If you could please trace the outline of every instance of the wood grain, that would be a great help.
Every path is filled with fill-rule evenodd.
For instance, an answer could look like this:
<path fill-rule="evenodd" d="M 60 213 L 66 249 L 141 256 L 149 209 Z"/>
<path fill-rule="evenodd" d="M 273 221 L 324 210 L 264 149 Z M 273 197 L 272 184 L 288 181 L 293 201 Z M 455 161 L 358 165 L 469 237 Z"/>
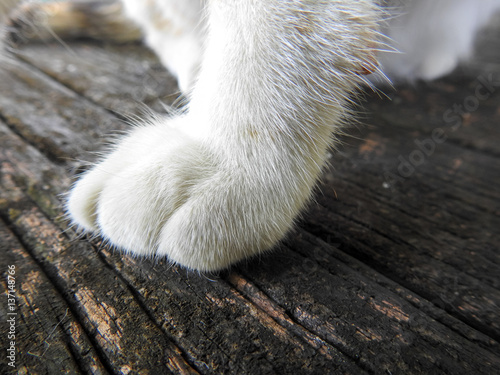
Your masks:
<path fill-rule="evenodd" d="M 275 251 L 216 275 L 198 275 L 160 261 L 132 258 L 106 246 L 99 239 L 77 236 L 64 217 L 64 197 L 75 175 L 97 158 L 95 153 L 106 149 L 110 136 L 127 130 L 129 117 L 144 114 L 144 104 L 158 112 L 168 111 L 160 102 L 171 104 L 177 99 L 174 81 L 149 52 L 138 45 L 113 46 L 87 42 L 73 42 L 66 48 L 56 43 L 27 46 L 0 69 L 0 267 L 4 292 L 8 265 L 16 265 L 17 326 L 16 331 L 17 368 L 9 373 L 160 374 L 167 373 L 236 374 L 490 374 L 500 372 L 500 231 L 500 155 L 499 151 L 500 86 L 473 110 L 460 115 L 460 126 L 445 121 L 444 114 L 474 94 L 480 78 L 491 74 L 495 83 L 500 81 L 500 68 L 491 62 L 491 51 L 478 57 L 469 68 L 460 68 L 452 75 L 434 83 L 406 86 L 386 98 L 367 92 L 362 125 L 334 152 L 313 202 L 293 231 Z M 442 129 L 447 139 L 437 144 L 409 174 L 397 168 L 433 136 L 434 129 Z M 2 299 L 0 310 L 3 321 L 8 307 Z M 1 323 L 2 343 L 8 326 Z"/>

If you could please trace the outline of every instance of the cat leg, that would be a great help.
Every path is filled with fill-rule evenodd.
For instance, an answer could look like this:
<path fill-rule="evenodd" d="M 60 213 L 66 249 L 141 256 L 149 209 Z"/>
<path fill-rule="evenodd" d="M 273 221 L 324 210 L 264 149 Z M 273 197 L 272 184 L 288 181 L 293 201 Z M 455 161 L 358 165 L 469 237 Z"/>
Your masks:
<path fill-rule="evenodd" d="M 152 123 L 140 125 L 118 144 L 110 155 L 85 174 L 74 186 L 67 204 L 69 215 L 77 226 L 100 234 L 112 244 L 133 254 L 167 257 L 171 261 L 193 270 L 208 271 L 223 269 L 234 263 L 272 248 L 291 228 L 297 216 L 307 203 L 317 179 L 325 163 L 328 146 L 350 112 L 353 92 L 362 81 L 360 74 L 374 69 L 373 51 L 377 45 L 378 8 L 370 1 L 324 0 L 256 0 L 248 1 L 214 0 L 208 2 L 208 30 L 207 45 L 199 74 L 186 113 L 177 117 L 156 119 Z"/>
<path fill-rule="evenodd" d="M 420 0 L 409 1 L 399 8 L 393 8 L 395 15 L 387 22 L 387 26 L 384 32 L 392 41 L 394 48 L 402 53 L 380 53 L 379 60 L 383 70 L 392 80 L 419 79 L 431 80 L 449 73 L 462 61 L 466 60 L 472 52 L 477 31 L 484 26 L 494 12 L 500 9 L 500 0 L 485 0 L 479 2 L 475 0 Z"/>
<path fill-rule="evenodd" d="M 201 61 L 206 30 L 203 0 L 154 0 L 150 1 L 138 0 L 123 0 L 126 13 L 130 19 L 140 26 L 145 36 L 145 42 L 157 55 L 170 72 L 177 78 L 180 91 L 186 94 L 190 92 L 197 77 Z"/>

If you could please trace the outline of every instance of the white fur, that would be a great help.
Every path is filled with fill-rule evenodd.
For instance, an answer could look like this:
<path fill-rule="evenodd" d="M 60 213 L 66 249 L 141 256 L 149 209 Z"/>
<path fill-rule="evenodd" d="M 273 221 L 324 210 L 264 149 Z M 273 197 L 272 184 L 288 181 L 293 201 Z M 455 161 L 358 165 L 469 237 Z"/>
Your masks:
<path fill-rule="evenodd" d="M 126 14 L 140 26 L 144 32 L 146 44 L 155 51 L 165 66 L 177 77 L 179 87 L 184 94 L 191 90 L 201 64 L 204 36 L 206 32 L 202 0 L 169 0 L 165 1 L 127 0 L 122 0 Z"/>
<path fill-rule="evenodd" d="M 388 5 L 397 5 L 391 9 L 392 14 L 383 31 L 391 39 L 390 43 L 400 53 L 381 53 L 378 58 L 383 72 L 393 80 L 435 79 L 451 72 L 460 62 L 468 59 L 472 53 L 476 33 L 489 19 L 492 14 L 500 8 L 500 0 L 391 0 Z"/>
<path fill-rule="evenodd" d="M 382 0 L 385 14 L 380 13 L 382 31 L 389 39 L 384 41 L 389 45 L 387 52 L 381 51 L 377 57 L 382 72 L 393 81 L 424 79 L 429 80 L 435 79 L 449 73 L 461 62 L 468 59 L 473 51 L 476 33 L 500 7 L 500 0 L 414 0 Z M 205 29 L 205 20 L 203 16 L 203 0 L 157 1 L 122 0 L 130 18 L 136 21 L 145 30 L 146 42 L 158 55 L 162 61 L 178 79 L 180 90 L 186 93 L 193 87 L 201 60 Z M 155 27 L 159 20 L 164 20 L 164 27 Z"/>

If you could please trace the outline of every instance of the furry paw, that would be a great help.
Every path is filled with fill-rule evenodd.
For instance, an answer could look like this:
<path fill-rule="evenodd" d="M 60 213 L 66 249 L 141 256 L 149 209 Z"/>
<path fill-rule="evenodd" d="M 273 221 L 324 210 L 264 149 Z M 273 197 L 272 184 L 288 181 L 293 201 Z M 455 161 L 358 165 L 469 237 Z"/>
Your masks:
<path fill-rule="evenodd" d="M 260 1 L 208 2 L 208 32 L 199 74 L 195 82 L 186 114 L 175 118 L 138 128 L 122 141 L 109 157 L 92 169 L 75 186 L 68 201 L 68 211 L 74 222 L 85 229 L 99 233 L 113 244 L 132 253 L 153 256 L 166 256 L 172 261 L 191 269 L 210 271 L 225 268 L 238 261 L 271 248 L 285 235 L 308 200 L 326 159 L 328 145 L 350 111 L 352 101 L 351 94 L 363 80 L 359 75 L 376 68 L 372 47 L 376 45 L 378 9 L 371 1 L 305 2 Z M 190 67 L 197 61 L 199 37 L 188 33 L 186 39 L 192 41 L 192 54 L 181 54 Z M 178 76 L 189 87 L 191 73 Z"/>
<path fill-rule="evenodd" d="M 133 254 L 158 257 L 165 256 L 172 261 L 188 268 L 203 271 L 212 271 L 222 269 L 240 260 L 259 253 L 270 248 L 286 234 L 310 190 L 306 185 L 306 193 L 294 191 L 293 183 L 276 174 L 272 168 L 288 169 L 292 166 L 276 165 L 277 160 L 263 160 L 262 155 L 254 159 L 250 154 L 242 159 L 227 156 L 219 145 L 198 140 L 185 134 L 179 129 L 188 118 L 181 117 L 165 123 L 137 128 L 102 162 L 86 173 L 75 185 L 68 200 L 67 209 L 71 218 L 80 228 L 100 234 L 112 244 Z"/>

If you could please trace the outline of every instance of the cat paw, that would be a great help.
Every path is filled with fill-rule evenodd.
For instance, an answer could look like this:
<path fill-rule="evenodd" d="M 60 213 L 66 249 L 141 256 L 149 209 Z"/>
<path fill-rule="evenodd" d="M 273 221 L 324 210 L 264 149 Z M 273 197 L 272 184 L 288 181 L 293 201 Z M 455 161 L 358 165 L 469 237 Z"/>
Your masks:
<path fill-rule="evenodd" d="M 259 160 L 234 161 L 227 157 L 209 142 L 203 142 L 185 134 L 174 124 L 158 124 L 138 128 L 122 141 L 106 159 L 84 174 L 71 191 L 67 205 L 68 214 L 76 225 L 82 229 L 99 234 L 113 245 L 133 254 L 155 257 L 166 257 L 171 261 L 193 270 L 212 271 L 223 269 L 234 263 L 273 247 L 288 231 L 302 204 L 293 200 L 302 200 L 279 185 L 283 176 L 275 176 L 279 182 L 273 181 L 270 170 L 277 165 L 259 166 Z M 291 185 L 290 181 L 285 181 L 284 185 Z"/>

